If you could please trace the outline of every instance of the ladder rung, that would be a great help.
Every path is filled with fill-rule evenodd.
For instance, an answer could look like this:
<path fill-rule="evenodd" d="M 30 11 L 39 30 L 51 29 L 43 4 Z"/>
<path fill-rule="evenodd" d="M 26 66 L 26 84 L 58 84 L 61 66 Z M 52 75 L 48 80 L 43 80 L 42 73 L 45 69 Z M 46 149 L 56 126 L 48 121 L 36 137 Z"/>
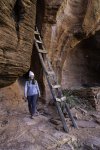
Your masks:
<path fill-rule="evenodd" d="M 49 75 L 53 75 L 56 74 L 52 71 L 48 71 L 47 74 Z"/>
<path fill-rule="evenodd" d="M 61 99 L 60 98 L 56 98 L 57 103 L 58 102 L 61 102 Z"/>
<path fill-rule="evenodd" d="M 38 43 L 41 43 L 42 45 L 42 41 L 40 41 L 36 39 L 34 40 Z"/>
<path fill-rule="evenodd" d="M 66 100 L 66 99 L 65 95 L 64 97 L 58 98 L 56 98 L 57 103 L 58 102 L 61 102 Z"/>
<path fill-rule="evenodd" d="M 57 88 L 61 88 L 61 86 L 59 85 L 52 85 L 52 88 L 57 89 Z"/>
<path fill-rule="evenodd" d="M 47 51 L 40 49 L 39 48 L 38 52 L 41 53 L 47 54 Z"/>
<path fill-rule="evenodd" d="M 35 27 L 35 30 L 38 31 L 38 29 L 39 28 Z"/>
<path fill-rule="evenodd" d="M 66 101 L 66 97 L 64 96 L 62 97 L 61 98 L 62 101 Z"/>
<path fill-rule="evenodd" d="M 39 32 L 38 31 L 34 31 L 34 35 L 35 34 L 39 35 Z"/>

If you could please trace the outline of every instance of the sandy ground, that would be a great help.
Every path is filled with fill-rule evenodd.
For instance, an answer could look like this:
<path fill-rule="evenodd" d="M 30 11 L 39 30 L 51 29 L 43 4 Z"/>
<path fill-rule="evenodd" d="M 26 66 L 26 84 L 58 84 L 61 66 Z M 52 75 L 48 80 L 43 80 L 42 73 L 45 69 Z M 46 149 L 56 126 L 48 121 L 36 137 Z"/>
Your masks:
<path fill-rule="evenodd" d="M 100 113 L 98 112 L 88 112 L 84 110 L 81 110 L 77 108 L 74 108 L 71 110 L 79 126 L 79 129 L 77 129 L 73 128 L 71 122 L 68 117 L 67 115 L 66 119 L 69 129 L 69 133 L 65 133 L 62 126 L 61 122 L 54 106 L 50 106 L 47 108 L 43 108 L 45 107 L 41 104 L 40 103 L 38 107 L 41 115 L 34 117 L 34 119 L 30 119 L 30 117 L 27 108 L 27 103 L 23 103 L 24 110 L 16 110 L 6 111 L 2 106 L 2 111 L 0 114 L 0 150 L 52 150 L 81 150 L 88 150 L 89 146 L 92 150 L 91 145 L 91 140 L 95 141 L 97 149 L 100 148 L 100 143 L 98 142 L 100 139 L 100 126 L 99 121 Z M 95 149 L 92 144 L 93 150 L 95 150 Z M 84 144 L 85 148 L 82 148 Z M 85 143 L 89 141 L 87 144 Z M 97 118 L 98 122 L 96 120 Z"/>
<path fill-rule="evenodd" d="M 47 107 L 39 102 L 38 107 L 38 109 L 40 113 L 40 115 L 35 117 L 34 119 L 30 119 L 30 116 L 28 112 L 27 101 L 26 104 L 22 98 L 22 95 L 18 96 L 18 92 L 22 92 L 19 90 L 18 85 L 15 84 L 10 87 L 0 90 L 0 150 L 100 150 L 100 112 L 90 111 L 85 110 L 77 106 L 72 108 L 71 111 L 79 127 L 79 129 L 75 129 L 72 125 L 72 124 L 70 120 L 67 115 L 66 118 L 66 122 L 69 128 L 69 133 L 65 133 L 63 129 L 62 124 L 60 120 L 56 110 L 54 106 L 49 106 Z"/>

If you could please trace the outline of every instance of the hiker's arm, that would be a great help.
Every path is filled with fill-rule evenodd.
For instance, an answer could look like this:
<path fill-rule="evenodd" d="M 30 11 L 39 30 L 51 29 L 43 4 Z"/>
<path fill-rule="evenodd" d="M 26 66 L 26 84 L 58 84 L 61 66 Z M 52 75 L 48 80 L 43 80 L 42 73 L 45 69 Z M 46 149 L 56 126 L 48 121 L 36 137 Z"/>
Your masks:
<path fill-rule="evenodd" d="M 36 83 L 37 88 L 39 96 L 40 97 L 41 96 L 39 86 L 37 80 Z"/>

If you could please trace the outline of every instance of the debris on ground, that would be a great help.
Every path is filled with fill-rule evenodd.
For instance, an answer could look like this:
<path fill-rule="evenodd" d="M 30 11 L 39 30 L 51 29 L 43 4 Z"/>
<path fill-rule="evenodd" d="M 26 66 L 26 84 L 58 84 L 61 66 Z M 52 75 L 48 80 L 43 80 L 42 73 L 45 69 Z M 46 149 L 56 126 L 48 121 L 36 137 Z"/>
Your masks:
<path fill-rule="evenodd" d="M 84 149 L 89 150 L 100 150 L 100 137 L 92 137 L 88 139 L 87 138 L 84 144 Z"/>
<path fill-rule="evenodd" d="M 0 115 L 0 150 L 13 150 L 11 149 L 18 150 L 88 150 L 87 146 L 88 147 L 92 147 L 91 146 L 90 142 L 86 143 L 87 139 L 89 139 L 89 142 L 92 137 L 96 137 L 95 140 L 93 147 L 98 147 L 100 146 L 96 144 L 96 141 L 98 141 L 100 137 L 100 125 L 95 121 L 100 118 L 100 114 L 96 112 L 90 112 L 86 110 L 86 112 L 84 108 L 75 107 L 71 108 L 71 111 L 79 127 L 78 129 L 73 128 L 72 124 L 69 118 L 66 115 L 66 122 L 69 129 L 69 133 L 64 132 L 62 124 L 58 115 L 55 108 L 51 106 L 48 106 L 48 112 L 51 112 L 50 113 L 46 115 L 45 113 L 45 109 L 41 111 L 39 115 L 31 119 L 29 114 L 26 110 L 26 109 L 18 111 L 16 110 L 9 111 L 9 113 L 6 113 L 2 106 L 2 112 Z M 41 104 L 40 108 L 43 108 L 42 104 Z M 4 111 L 5 113 L 3 113 L 3 109 Z M 39 107 L 38 110 L 40 110 Z"/>

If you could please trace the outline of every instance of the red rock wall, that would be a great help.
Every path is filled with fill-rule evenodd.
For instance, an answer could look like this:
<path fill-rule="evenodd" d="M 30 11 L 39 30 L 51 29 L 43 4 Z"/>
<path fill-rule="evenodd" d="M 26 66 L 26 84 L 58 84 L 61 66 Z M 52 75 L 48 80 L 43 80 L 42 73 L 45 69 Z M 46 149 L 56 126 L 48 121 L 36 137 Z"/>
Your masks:
<path fill-rule="evenodd" d="M 41 85 L 41 90 L 44 90 L 43 81 L 43 71 L 41 71 L 41 66 L 39 62 L 33 47 L 34 29 L 35 21 L 35 17 L 38 16 L 37 23 L 41 32 L 44 43 L 47 50 L 55 71 L 56 71 L 59 82 L 62 82 L 62 85 L 64 85 L 64 88 L 71 88 L 82 85 L 84 80 L 84 84 L 91 79 L 86 75 L 87 69 L 83 51 L 86 49 L 79 47 L 79 43 L 81 44 L 84 39 L 88 39 L 91 35 L 95 37 L 96 33 L 100 31 L 100 4 L 99 0 L 88 0 L 84 2 L 84 0 L 54 0 L 48 1 L 50 0 L 44 0 L 42 5 L 41 3 L 42 8 L 38 10 L 36 16 L 36 1 L 26 0 L 12 0 L 14 1 L 6 0 L 2 0 L 0 3 L 0 34 L 1 39 L 0 42 L 0 87 L 6 86 L 12 83 L 20 76 L 27 72 L 31 65 L 32 70 L 35 71 L 36 76 L 39 80 Z M 96 46 L 99 50 L 99 35 L 96 39 Z M 39 6 L 41 1 L 37 0 Z M 89 48 L 89 55 L 92 48 Z M 33 55 L 31 54 L 33 49 Z"/>
<path fill-rule="evenodd" d="M 55 5 L 52 1 L 50 4 L 50 6 L 47 2 L 45 14 L 46 18 L 44 21 L 43 30 L 43 35 L 44 43 L 47 49 L 53 65 L 57 74 L 60 83 L 62 79 L 63 78 L 68 79 L 65 74 L 65 77 L 62 77 L 62 71 L 68 69 L 63 67 L 65 67 L 65 62 L 67 63 L 69 59 L 69 54 L 73 53 L 74 49 L 78 44 L 78 43 L 82 42 L 82 40 L 87 38 L 92 35 L 93 35 L 98 31 L 100 30 L 100 8 L 99 6 L 100 2 L 97 0 L 95 1 L 91 0 L 83 2 L 85 1 L 83 0 L 78 1 L 70 0 L 64 0 L 58 5 L 56 5 L 57 3 L 55 0 Z M 73 62 L 70 63 L 75 63 L 72 61 L 77 61 L 71 59 L 69 60 Z M 54 16 L 55 18 L 55 22 L 50 20 L 54 20 Z M 52 14 L 50 13 L 52 10 Z M 71 54 L 70 57 L 72 57 Z M 67 66 L 69 65 L 67 64 L 66 64 Z M 74 83 L 70 84 L 73 85 L 73 84 Z M 68 87 L 67 84 L 66 87 Z M 55 7 L 55 6 L 56 6 L 56 10 Z M 80 54 L 81 56 L 81 51 Z"/>
<path fill-rule="evenodd" d="M 25 73 L 29 69 L 30 65 L 32 49 L 33 45 L 34 31 L 35 20 L 36 10 L 36 1 L 34 0 L 33 1 L 27 0 L 3 0 L 1 1 L 0 2 L 0 87 L 6 86 L 14 82 L 18 76 L 20 76 Z M 17 5 L 16 3 L 17 1 Z"/>

